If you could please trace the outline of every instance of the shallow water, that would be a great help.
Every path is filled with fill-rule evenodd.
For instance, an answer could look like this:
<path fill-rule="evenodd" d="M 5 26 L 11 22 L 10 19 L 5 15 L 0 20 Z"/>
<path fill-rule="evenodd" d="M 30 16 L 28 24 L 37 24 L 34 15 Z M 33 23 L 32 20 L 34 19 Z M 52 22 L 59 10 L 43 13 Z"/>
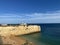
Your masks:
<path fill-rule="evenodd" d="M 33 42 L 37 45 L 60 45 L 60 24 L 39 24 L 41 27 L 42 28 L 40 33 L 35 33 L 33 34 L 20 36 L 22 37 L 32 42 Z"/>

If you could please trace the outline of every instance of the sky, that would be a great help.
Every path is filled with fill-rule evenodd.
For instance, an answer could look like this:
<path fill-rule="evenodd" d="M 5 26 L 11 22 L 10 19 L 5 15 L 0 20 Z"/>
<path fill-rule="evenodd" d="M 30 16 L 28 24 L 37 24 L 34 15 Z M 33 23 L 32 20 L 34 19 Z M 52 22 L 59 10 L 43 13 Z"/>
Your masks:
<path fill-rule="evenodd" d="M 0 0 L 0 24 L 12 24 L 25 23 L 60 23 L 60 0 Z"/>

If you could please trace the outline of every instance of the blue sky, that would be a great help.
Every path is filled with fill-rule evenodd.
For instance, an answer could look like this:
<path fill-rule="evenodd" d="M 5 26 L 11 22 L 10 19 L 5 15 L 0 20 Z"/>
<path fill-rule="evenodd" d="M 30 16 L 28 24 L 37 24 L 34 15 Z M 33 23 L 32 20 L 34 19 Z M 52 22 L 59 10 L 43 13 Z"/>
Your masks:
<path fill-rule="evenodd" d="M 9 23 L 7 24 L 14 23 L 25 23 L 23 22 L 28 23 L 60 23 L 60 0 L 0 0 L 0 23 Z"/>

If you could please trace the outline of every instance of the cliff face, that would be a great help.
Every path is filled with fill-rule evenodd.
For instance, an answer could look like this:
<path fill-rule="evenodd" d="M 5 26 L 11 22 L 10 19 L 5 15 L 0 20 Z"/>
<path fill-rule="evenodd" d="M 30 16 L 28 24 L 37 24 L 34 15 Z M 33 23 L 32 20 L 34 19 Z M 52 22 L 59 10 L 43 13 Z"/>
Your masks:
<path fill-rule="evenodd" d="M 33 25 L 25 26 L 21 25 L 19 26 L 8 26 L 4 27 L 0 26 L 0 34 L 1 36 L 5 36 L 9 35 L 7 36 L 12 35 L 20 35 L 27 34 L 35 32 L 37 32 L 41 31 L 41 27 L 37 25 Z"/>

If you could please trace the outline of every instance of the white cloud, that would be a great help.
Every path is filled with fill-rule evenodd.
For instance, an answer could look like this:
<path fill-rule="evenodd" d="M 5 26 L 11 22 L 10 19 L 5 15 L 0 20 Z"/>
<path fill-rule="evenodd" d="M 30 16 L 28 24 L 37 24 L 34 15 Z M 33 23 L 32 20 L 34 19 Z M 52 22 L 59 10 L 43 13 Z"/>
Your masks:
<path fill-rule="evenodd" d="M 60 11 L 53 11 L 55 12 L 50 12 L 42 13 L 38 13 L 26 14 L 0 14 L 0 21 L 3 22 L 6 20 L 7 21 L 15 22 L 19 23 L 23 22 L 30 23 L 60 23 Z M 4 20 L 4 18 L 5 18 L 5 19 Z"/>
<path fill-rule="evenodd" d="M 39 13 L 27 14 L 27 16 L 32 17 L 27 20 L 27 19 L 25 20 L 30 21 L 31 24 L 31 22 L 36 23 L 60 23 L 60 11 L 56 11 L 52 12 L 42 13 Z"/>
<path fill-rule="evenodd" d="M 51 19 L 60 18 L 60 12 L 55 12 L 51 13 L 37 13 L 29 14 L 25 14 L 25 16 L 32 17 L 27 19 Z M 24 19 L 25 19 L 25 18 L 24 17 Z"/>

